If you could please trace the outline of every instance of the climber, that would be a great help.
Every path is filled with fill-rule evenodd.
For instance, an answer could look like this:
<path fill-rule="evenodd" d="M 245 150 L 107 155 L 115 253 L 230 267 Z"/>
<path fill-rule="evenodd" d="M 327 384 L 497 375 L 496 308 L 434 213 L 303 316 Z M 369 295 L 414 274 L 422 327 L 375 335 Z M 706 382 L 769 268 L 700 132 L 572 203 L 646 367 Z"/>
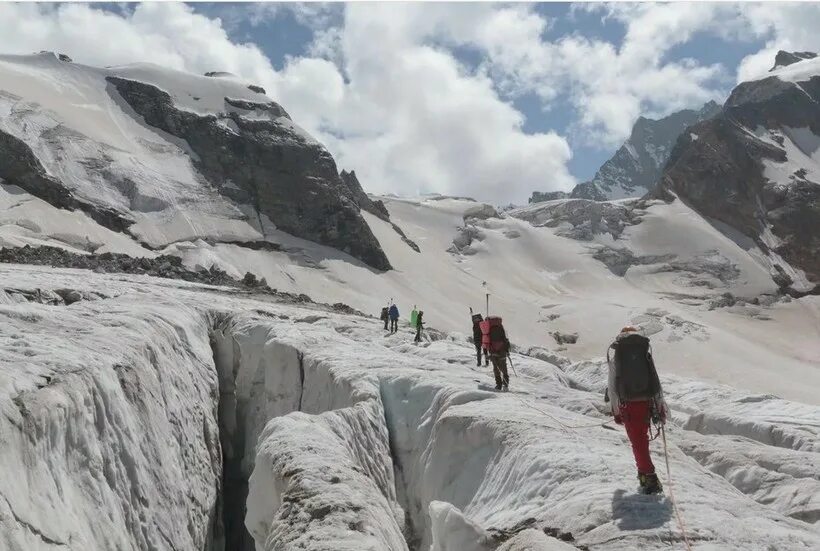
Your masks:
<path fill-rule="evenodd" d="M 609 367 L 608 387 L 604 398 L 610 402 L 612 413 L 617 424 L 623 424 L 631 444 L 638 472 L 641 493 L 652 494 L 662 492 L 662 486 L 656 474 L 649 452 L 650 423 L 660 426 L 666 423 L 667 409 L 653 359 L 649 339 L 639 333 L 635 327 L 629 326 L 623 328 L 609 348 L 615 351 L 611 360 L 609 349 L 606 354 Z"/>
<path fill-rule="evenodd" d="M 423 328 L 423 311 L 418 311 L 416 319 L 416 333 L 415 337 L 414 342 L 417 343 L 421 341 L 421 335 Z"/>
<path fill-rule="evenodd" d="M 384 330 L 386 331 L 388 330 L 389 314 L 389 307 L 386 306 L 382 308 L 380 318 L 384 323 Z"/>
<path fill-rule="evenodd" d="M 418 312 L 416 305 L 414 305 L 410 317 L 410 323 L 411 327 L 416 327 Z"/>
<path fill-rule="evenodd" d="M 395 304 L 391 304 L 389 309 L 390 327 L 390 332 L 393 333 L 397 332 L 398 328 L 399 310 Z"/>
<path fill-rule="evenodd" d="M 502 324 L 502 318 L 493 316 L 489 316 L 487 319 L 479 322 L 482 335 L 482 347 L 489 352 L 489 358 L 492 363 L 496 386 L 496 390 L 508 390 L 509 380 L 507 369 L 507 359 L 510 349 L 510 344 Z"/>
<path fill-rule="evenodd" d="M 473 341 L 476 351 L 476 356 L 477 366 L 481 367 L 481 356 L 483 350 L 485 365 L 486 367 L 488 365 L 489 361 L 487 349 L 482 346 L 482 335 L 480 323 L 484 319 L 480 313 L 474 314 L 471 307 L 470 310 L 472 322 L 473 337 Z"/>

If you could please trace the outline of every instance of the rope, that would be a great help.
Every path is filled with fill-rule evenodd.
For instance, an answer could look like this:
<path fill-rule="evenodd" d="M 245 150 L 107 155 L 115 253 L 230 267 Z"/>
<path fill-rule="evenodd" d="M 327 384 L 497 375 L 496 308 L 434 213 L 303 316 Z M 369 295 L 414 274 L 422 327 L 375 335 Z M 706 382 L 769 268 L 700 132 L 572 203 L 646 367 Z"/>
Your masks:
<path fill-rule="evenodd" d="M 684 523 L 679 511 L 674 495 L 672 479 L 665 432 L 663 425 L 661 425 L 661 431 L 667 475 L 669 490 L 669 495 L 677 521 L 680 530 L 687 550 L 692 551 L 692 547 L 687 535 Z"/>
<path fill-rule="evenodd" d="M 605 422 L 586 425 L 567 425 L 545 411 L 541 409 L 536 407 L 520 398 L 516 397 L 521 403 L 530 408 L 548 417 L 560 425 L 565 429 L 573 429 L 602 427 L 608 426 L 610 421 Z"/>

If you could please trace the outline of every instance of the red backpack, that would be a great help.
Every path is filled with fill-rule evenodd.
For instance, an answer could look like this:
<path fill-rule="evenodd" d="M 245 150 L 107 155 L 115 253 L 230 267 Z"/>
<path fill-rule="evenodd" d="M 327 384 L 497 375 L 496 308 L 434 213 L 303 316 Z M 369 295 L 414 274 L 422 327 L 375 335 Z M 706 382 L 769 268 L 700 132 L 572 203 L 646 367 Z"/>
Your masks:
<path fill-rule="evenodd" d="M 506 353 L 508 350 L 508 341 L 503 326 L 501 317 L 491 316 L 480 323 L 482 335 L 482 346 L 492 353 Z"/>

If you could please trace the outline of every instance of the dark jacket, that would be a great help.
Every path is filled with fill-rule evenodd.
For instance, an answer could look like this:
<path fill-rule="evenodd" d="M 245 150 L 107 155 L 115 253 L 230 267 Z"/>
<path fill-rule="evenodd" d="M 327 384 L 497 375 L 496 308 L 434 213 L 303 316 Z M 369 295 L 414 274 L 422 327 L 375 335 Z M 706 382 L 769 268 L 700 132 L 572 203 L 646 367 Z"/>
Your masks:
<path fill-rule="evenodd" d="M 475 314 L 472 316 L 473 328 L 473 341 L 476 347 L 481 346 L 482 340 L 482 332 L 479 324 L 483 319 L 481 314 Z"/>
<path fill-rule="evenodd" d="M 390 306 L 389 312 L 389 316 L 391 320 L 397 320 L 399 317 L 399 311 L 396 305 L 395 304 Z"/>

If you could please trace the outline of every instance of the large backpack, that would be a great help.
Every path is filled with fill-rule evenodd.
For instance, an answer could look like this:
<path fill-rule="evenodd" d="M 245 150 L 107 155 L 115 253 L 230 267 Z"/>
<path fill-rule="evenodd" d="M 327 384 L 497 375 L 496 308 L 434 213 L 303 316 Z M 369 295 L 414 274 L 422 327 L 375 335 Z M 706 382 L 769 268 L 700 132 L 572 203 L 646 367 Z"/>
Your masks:
<path fill-rule="evenodd" d="M 489 316 L 486 321 L 488 327 L 489 343 L 488 350 L 493 353 L 507 353 L 508 341 L 503 326 L 501 317 Z"/>
<path fill-rule="evenodd" d="M 651 399 L 660 392 L 660 383 L 650 353 L 649 339 L 639 334 L 633 334 L 621 338 L 616 341 L 614 362 L 615 372 L 615 388 L 621 402 L 636 400 Z"/>
<path fill-rule="evenodd" d="M 381 315 L 380 319 L 383 320 L 387 320 L 388 318 L 389 307 L 383 307 L 381 311 Z"/>

